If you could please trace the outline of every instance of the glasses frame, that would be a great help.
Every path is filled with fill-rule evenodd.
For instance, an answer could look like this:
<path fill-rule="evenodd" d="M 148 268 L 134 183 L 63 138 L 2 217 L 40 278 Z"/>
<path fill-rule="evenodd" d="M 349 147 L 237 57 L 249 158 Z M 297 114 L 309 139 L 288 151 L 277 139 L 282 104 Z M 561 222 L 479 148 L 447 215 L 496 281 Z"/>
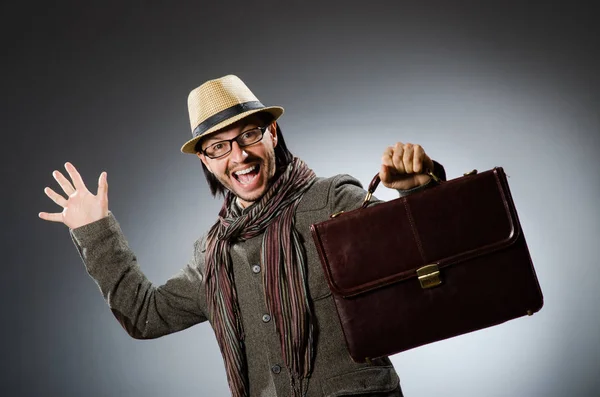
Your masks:
<path fill-rule="evenodd" d="M 210 145 L 205 149 L 201 149 L 202 153 L 209 158 L 214 159 L 218 159 L 226 156 L 232 152 L 233 148 L 233 141 L 237 142 L 240 148 L 247 147 L 255 144 L 259 142 L 263 139 L 265 133 L 269 126 L 262 127 L 257 127 L 246 130 L 242 132 L 235 137 L 231 139 L 227 140 L 223 140 L 215 142 Z M 238 140 L 241 136 L 250 131 L 256 130 L 257 129 L 261 131 L 261 135 L 259 139 L 252 143 L 243 145 Z M 208 154 L 206 150 L 211 147 L 218 144 L 222 144 L 227 142 L 229 145 L 229 151 L 221 155 L 214 157 Z"/>

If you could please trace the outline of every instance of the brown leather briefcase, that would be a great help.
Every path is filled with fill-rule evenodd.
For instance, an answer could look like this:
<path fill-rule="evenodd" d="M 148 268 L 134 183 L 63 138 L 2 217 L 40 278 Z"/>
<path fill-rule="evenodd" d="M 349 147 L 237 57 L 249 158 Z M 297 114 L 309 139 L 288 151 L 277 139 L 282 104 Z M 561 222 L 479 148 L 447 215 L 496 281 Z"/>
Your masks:
<path fill-rule="evenodd" d="M 474 172 L 411 195 L 371 206 L 366 206 L 379 181 L 378 176 L 373 179 L 364 206 L 311 226 L 312 232 L 335 303 L 351 357 L 358 362 L 389 355 L 430 343 L 501 323 L 540 310 L 543 304 L 543 298 L 503 169 L 497 167 L 481 173 Z"/>

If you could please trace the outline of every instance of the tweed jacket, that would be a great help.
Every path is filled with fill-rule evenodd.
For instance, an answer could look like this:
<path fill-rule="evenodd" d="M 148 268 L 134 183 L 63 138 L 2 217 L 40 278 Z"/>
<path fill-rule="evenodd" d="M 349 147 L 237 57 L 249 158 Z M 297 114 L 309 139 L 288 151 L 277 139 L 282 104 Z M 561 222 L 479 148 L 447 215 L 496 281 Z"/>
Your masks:
<path fill-rule="evenodd" d="M 154 286 L 144 275 L 113 214 L 109 213 L 108 217 L 69 231 L 91 278 L 95 280 L 115 317 L 132 337 L 140 339 L 151 339 L 182 330 L 196 324 L 209 320 L 204 284 L 206 242 L 205 235 L 194 242 L 192 260 L 162 286 Z M 399 379 L 388 357 L 374 360 L 370 363 L 354 363 L 348 354 L 336 311 L 310 231 L 310 225 L 325 220 L 334 212 L 351 210 L 360 206 L 366 193 L 358 181 L 347 175 L 338 175 L 330 178 L 316 178 L 299 203 L 295 217 L 295 225 L 301 237 L 307 258 L 307 272 L 309 292 L 315 317 L 316 335 L 316 352 L 313 372 L 308 384 L 307 397 L 340 396 L 348 395 L 401 396 Z M 250 396 L 291 396 L 290 376 L 283 362 L 278 334 L 265 304 L 260 261 L 260 251 L 262 239 L 261 235 L 251 239 L 233 244 L 230 251 L 245 337 Z M 432 183 L 407 191 L 401 192 L 401 196 L 425 188 Z"/>

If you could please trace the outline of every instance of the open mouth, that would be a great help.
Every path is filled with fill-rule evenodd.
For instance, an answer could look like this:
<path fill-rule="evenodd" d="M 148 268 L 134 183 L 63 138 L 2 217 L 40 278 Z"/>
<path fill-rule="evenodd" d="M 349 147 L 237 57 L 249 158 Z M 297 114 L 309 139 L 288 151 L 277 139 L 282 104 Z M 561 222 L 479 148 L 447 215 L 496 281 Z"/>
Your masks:
<path fill-rule="evenodd" d="M 261 167 L 257 164 L 248 167 L 244 169 L 233 172 L 232 174 L 239 183 L 243 185 L 248 185 L 253 182 L 258 175 Z"/>

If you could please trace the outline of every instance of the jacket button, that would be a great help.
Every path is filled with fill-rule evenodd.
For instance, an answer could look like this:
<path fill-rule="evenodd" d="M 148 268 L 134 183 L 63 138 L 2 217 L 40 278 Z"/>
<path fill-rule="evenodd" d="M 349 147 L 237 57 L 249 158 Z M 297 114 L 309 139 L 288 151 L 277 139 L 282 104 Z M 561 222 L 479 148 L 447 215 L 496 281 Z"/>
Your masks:
<path fill-rule="evenodd" d="M 262 321 L 266 323 L 270 321 L 271 320 L 271 316 L 268 314 L 264 314 L 262 317 Z"/>
<path fill-rule="evenodd" d="M 274 374 L 279 374 L 281 371 L 281 367 L 278 365 L 273 365 L 271 369 Z"/>
<path fill-rule="evenodd" d="M 255 273 L 259 273 L 261 271 L 261 267 L 259 265 L 255 265 L 252 267 L 252 271 Z"/>

